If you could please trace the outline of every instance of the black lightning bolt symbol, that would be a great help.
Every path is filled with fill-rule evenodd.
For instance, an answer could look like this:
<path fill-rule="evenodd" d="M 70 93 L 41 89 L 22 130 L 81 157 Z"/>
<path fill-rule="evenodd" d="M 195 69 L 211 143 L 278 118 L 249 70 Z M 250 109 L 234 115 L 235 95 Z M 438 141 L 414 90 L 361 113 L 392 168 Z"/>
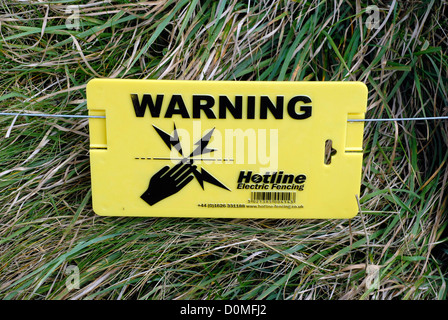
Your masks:
<path fill-rule="evenodd" d="M 171 136 L 167 133 L 153 125 L 154 128 L 165 143 L 171 151 L 171 147 L 173 147 L 182 155 L 183 155 L 181 145 L 179 139 L 179 138 L 175 124 L 174 123 L 174 127 L 173 136 Z"/>
<path fill-rule="evenodd" d="M 191 154 L 187 157 L 192 165 L 195 159 L 193 157 L 201 155 L 206 153 L 210 153 L 217 150 L 215 149 L 211 149 L 207 147 L 215 128 L 213 128 L 207 133 L 198 141 L 194 144 L 197 146 Z M 162 130 L 153 125 L 154 128 L 167 146 L 171 150 L 172 146 L 183 156 L 181 145 L 175 124 L 173 134 L 174 135 L 170 135 Z M 202 167 L 200 172 L 197 168 L 192 172 L 200 185 L 204 190 L 204 181 L 219 187 L 230 191 L 231 190 L 218 180 L 203 168 Z"/>

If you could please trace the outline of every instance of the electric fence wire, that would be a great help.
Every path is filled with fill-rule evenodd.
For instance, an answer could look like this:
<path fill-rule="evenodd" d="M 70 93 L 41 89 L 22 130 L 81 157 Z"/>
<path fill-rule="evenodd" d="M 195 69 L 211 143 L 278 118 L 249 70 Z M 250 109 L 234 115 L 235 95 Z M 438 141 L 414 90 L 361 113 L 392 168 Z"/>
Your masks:
<path fill-rule="evenodd" d="M 17 116 L 15 117 L 22 116 L 39 117 L 52 118 L 106 118 L 106 116 L 82 115 L 55 114 L 33 113 L 18 113 L 0 112 L 0 116 Z M 438 116 L 436 117 L 427 117 L 405 118 L 395 118 L 373 119 L 348 119 L 347 122 L 374 122 L 397 121 L 416 121 L 439 120 L 448 120 L 448 116 Z"/>

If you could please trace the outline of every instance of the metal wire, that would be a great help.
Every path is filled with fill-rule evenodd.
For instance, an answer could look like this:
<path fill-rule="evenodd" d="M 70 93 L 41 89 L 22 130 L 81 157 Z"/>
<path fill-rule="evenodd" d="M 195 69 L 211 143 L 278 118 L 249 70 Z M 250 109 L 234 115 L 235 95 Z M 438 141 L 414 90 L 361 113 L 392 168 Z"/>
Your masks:
<path fill-rule="evenodd" d="M 434 120 L 447 120 L 448 116 L 442 116 L 438 117 L 428 117 L 408 118 L 396 118 L 376 119 L 349 119 L 346 121 L 351 122 L 374 122 L 393 121 L 415 121 Z"/>
<path fill-rule="evenodd" d="M 60 118 L 106 118 L 106 116 L 82 115 L 74 115 L 54 114 L 50 114 L 28 113 L 12 113 L 0 112 L 0 115 L 5 116 L 28 116 L 37 117 Z M 373 122 L 396 121 L 415 121 L 438 120 L 448 120 L 448 116 L 440 116 L 438 117 L 428 117 L 406 118 L 396 118 L 374 119 L 348 119 L 347 122 Z"/>
<path fill-rule="evenodd" d="M 28 113 L 10 113 L 0 112 L 0 115 L 7 116 L 25 116 L 42 117 L 46 117 L 51 118 L 49 117 L 58 118 L 106 118 L 105 116 L 101 116 L 83 115 L 73 115 L 53 114 L 48 114 Z"/>

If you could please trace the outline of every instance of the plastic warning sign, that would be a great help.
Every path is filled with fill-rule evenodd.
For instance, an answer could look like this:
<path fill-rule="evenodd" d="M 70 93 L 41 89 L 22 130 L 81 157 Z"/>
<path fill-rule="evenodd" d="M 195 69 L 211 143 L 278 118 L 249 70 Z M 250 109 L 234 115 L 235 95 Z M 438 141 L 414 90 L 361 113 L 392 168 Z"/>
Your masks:
<path fill-rule="evenodd" d="M 92 192 L 93 209 L 98 215 L 117 216 L 249 218 L 350 218 L 358 213 L 357 197 L 360 190 L 362 163 L 363 122 L 349 122 L 350 119 L 364 119 L 367 102 L 367 87 L 361 82 L 274 82 L 230 81 L 178 81 L 94 79 L 87 85 L 87 100 L 89 115 L 103 118 L 89 118 Z"/>

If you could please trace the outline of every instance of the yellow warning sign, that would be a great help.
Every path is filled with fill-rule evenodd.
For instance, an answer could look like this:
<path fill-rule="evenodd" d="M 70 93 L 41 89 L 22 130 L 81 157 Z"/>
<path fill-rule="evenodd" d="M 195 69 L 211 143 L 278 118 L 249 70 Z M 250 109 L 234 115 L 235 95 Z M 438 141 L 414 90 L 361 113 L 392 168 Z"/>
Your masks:
<path fill-rule="evenodd" d="M 93 211 L 100 215 L 121 216 L 248 218 L 350 218 L 358 213 L 356 197 L 360 190 L 362 163 L 363 122 L 348 122 L 349 119 L 364 119 L 367 102 L 367 87 L 361 82 L 273 82 L 135 80 L 93 79 L 87 85 L 87 101 L 89 114 L 102 117 L 89 119 Z"/>

